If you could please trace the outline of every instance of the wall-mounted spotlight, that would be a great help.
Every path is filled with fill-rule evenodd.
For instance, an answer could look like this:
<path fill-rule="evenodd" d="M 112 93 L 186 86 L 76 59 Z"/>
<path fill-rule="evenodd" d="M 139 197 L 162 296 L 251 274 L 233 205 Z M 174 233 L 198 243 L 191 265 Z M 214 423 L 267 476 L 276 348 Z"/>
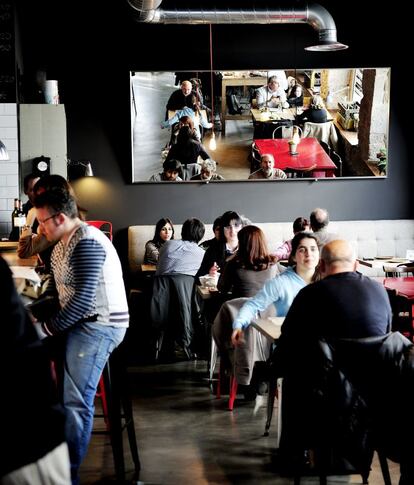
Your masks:
<path fill-rule="evenodd" d="M 92 167 L 91 162 L 85 161 L 78 161 L 68 160 L 67 164 L 68 180 L 71 181 L 84 177 L 90 177 L 94 176 Z"/>

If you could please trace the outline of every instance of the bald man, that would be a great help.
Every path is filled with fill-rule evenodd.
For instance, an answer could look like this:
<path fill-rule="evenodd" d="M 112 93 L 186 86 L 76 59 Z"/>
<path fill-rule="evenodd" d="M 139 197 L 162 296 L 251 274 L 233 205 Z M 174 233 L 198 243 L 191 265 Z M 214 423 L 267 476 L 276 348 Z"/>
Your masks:
<path fill-rule="evenodd" d="M 190 81 L 186 80 L 181 83 L 180 89 L 178 89 L 172 93 L 167 103 L 166 109 L 168 114 L 168 110 L 173 111 L 180 110 L 186 107 L 193 109 L 194 104 L 198 101 L 202 104 L 202 101 L 194 90 Z"/>
<path fill-rule="evenodd" d="M 322 430 L 312 428 L 314 423 L 321 423 L 318 406 L 312 399 L 313 388 L 309 389 L 315 382 L 311 379 L 321 370 L 317 365 L 313 342 L 320 338 L 359 338 L 385 335 L 391 328 L 391 309 L 387 294 L 383 286 L 356 271 L 357 263 L 352 247 L 345 240 L 334 240 L 324 246 L 321 253 L 320 267 L 322 275 L 322 280 L 304 287 L 297 295 L 293 302 L 282 326 L 281 335 L 271 358 L 274 368 L 274 375 L 283 376 L 282 432 L 280 439 L 279 455 L 281 471 L 283 465 L 290 474 L 297 464 L 296 453 L 299 440 L 304 439 L 309 435 L 313 438 Z M 327 417 L 328 428 L 331 423 Z"/>
<path fill-rule="evenodd" d="M 295 345 L 295 338 L 307 336 L 314 336 L 348 338 L 358 338 L 382 335 L 388 332 L 391 327 L 392 314 L 388 296 L 383 286 L 377 282 L 361 274 L 356 272 L 357 264 L 356 257 L 352 248 L 346 240 L 334 240 L 324 246 L 321 253 L 320 270 L 323 279 L 316 283 L 309 285 L 300 291 L 293 302 L 282 327 L 282 335 L 279 341 L 280 345 Z"/>

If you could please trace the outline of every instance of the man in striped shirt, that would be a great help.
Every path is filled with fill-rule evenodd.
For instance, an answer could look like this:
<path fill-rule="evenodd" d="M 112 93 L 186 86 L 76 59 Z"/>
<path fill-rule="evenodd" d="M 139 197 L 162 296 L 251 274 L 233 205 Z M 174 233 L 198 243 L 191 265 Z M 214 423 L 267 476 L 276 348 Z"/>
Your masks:
<path fill-rule="evenodd" d="M 120 262 L 115 249 L 109 239 L 99 230 L 82 222 L 79 217 L 75 198 L 65 190 L 54 188 L 38 196 L 35 200 L 38 221 L 41 229 L 49 241 L 58 241 L 54 248 L 51 259 L 51 270 L 52 278 L 46 293 L 56 293 L 59 301 L 59 309 L 55 315 L 42 324 L 43 331 L 50 336 L 61 334 L 64 340 L 63 369 L 63 401 L 66 417 L 66 436 L 69 447 L 71 463 L 72 484 L 79 483 L 78 470 L 87 450 L 93 425 L 94 405 L 94 398 L 101 374 L 112 350 L 122 342 L 129 322 L 128 308 Z"/>

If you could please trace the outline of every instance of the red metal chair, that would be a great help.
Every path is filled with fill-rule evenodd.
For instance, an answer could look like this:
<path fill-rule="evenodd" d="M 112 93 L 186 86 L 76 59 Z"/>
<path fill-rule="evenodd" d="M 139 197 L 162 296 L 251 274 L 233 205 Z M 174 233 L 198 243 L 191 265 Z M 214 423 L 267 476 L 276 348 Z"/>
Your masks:
<path fill-rule="evenodd" d="M 87 220 L 86 223 L 99 229 L 106 234 L 111 241 L 112 241 L 113 237 L 112 230 L 112 223 L 108 221 L 96 220 Z"/>

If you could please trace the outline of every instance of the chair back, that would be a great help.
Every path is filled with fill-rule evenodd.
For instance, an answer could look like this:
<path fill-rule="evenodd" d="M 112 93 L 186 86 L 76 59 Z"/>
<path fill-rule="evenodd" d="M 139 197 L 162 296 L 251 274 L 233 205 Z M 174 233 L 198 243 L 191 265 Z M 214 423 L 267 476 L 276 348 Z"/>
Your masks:
<path fill-rule="evenodd" d="M 333 150 L 330 150 L 330 157 L 332 161 L 333 161 L 337 168 L 337 174 L 338 176 L 342 176 L 342 160 L 340 156 Z"/>
<path fill-rule="evenodd" d="M 112 241 L 113 237 L 112 228 L 112 223 L 108 221 L 96 220 L 87 220 L 86 223 L 99 229 L 106 234 L 108 238 Z"/>
<path fill-rule="evenodd" d="M 312 177 L 312 173 L 315 168 L 318 165 L 314 164 L 313 165 L 307 168 L 301 168 L 303 169 L 298 168 L 286 167 L 284 170 L 287 176 L 287 178 L 301 178 Z"/>
<path fill-rule="evenodd" d="M 261 158 L 260 153 L 255 143 L 253 142 L 251 146 L 251 173 L 252 173 L 259 169 L 261 164 Z"/>
<path fill-rule="evenodd" d="M 319 143 L 327 154 L 329 157 L 331 153 L 331 149 L 328 143 L 324 142 L 323 140 L 319 140 Z"/>
<path fill-rule="evenodd" d="M 279 138 L 292 138 L 293 134 L 293 126 L 282 125 L 278 125 L 273 131 L 272 135 L 272 139 Z"/>
<path fill-rule="evenodd" d="M 338 142 L 338 136 L 334 125 L 332 121 L 329 121 L 325 123 L 321 123 L 305 122 L 303 129 L 303 137 L 313 137 L 328 144 L 335 150 L 337 150 Z"/>

